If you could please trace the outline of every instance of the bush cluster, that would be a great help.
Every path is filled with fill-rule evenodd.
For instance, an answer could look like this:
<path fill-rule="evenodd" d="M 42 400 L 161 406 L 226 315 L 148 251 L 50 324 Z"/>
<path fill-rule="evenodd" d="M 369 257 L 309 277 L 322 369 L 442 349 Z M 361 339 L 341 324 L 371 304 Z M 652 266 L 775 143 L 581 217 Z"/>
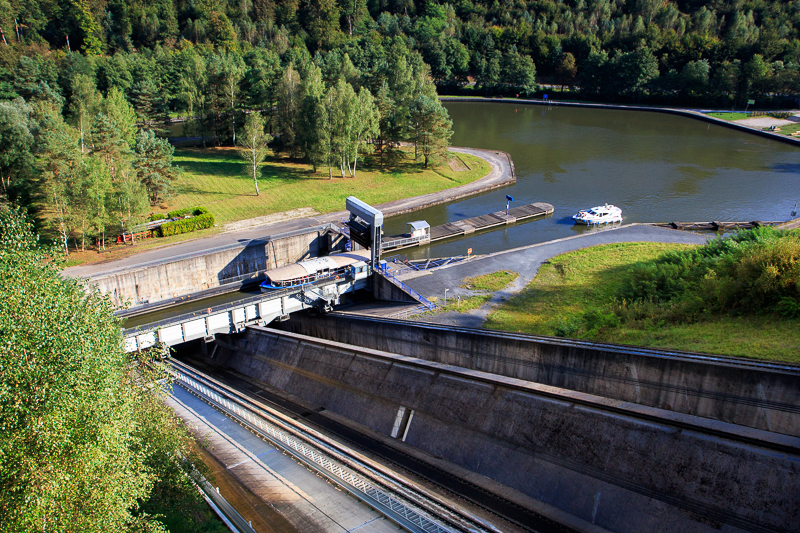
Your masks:
<path fill-rule="evenodd" d="M 763 227 L 737 233 L 730 237 L 716 239 L 704 246 L 685 251 L 668 253 L 653 261 L 635 267 L 617 295 L 624 309 L 638 313 L 653 314 L 655 305 L 668 314 L 664 318 L 681 321 L 695 319 L 702 314 L 759 314 L 775 312 L 788 317 L 794 317 L 800 304 L 800 231 L 784 231 Z"/>
<path fill-rule="evenodd" d="M 158 228 L 159 236 L 164 237 L 181 234 L 212 227 L 215 223 L 215 217 L 204 207 L 192 207 L 169 212 L 165 218 L 179 218 L 178 220 L 167 222 L 163 224 Z M 184 215 L 191 215 L 190 218 L 179 219 Z"/>

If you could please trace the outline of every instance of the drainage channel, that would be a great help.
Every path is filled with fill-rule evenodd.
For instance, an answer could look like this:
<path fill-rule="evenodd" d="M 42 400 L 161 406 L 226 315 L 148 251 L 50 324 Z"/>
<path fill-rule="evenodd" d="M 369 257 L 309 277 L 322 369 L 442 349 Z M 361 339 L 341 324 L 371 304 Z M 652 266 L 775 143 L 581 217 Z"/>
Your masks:
<path fill-rule="evenodd" d="M 447 507 L 436 498 L 420 489 L 379 471 L 342 447 L 264 405 L 251 400 L 234 389 L 175 360 L 170 360 L 171 369 L 178 384 L 245 426 L 280 449 L 294 457 L 332 482 L 374 508 L 399 525 L 414 533 L 488 533 L 495 528 L 486 527 L 474 518 Z"/>

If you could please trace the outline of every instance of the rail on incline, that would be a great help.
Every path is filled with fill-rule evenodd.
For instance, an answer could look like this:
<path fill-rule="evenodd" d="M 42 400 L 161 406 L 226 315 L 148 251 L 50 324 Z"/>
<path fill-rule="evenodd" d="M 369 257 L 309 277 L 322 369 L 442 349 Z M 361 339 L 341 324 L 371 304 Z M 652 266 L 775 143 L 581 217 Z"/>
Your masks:
<path fill-rule="evenodd" d="M 392 271 L 384 270 L 375 270 L 375 272 L 382 276 L 393 284 L 407 293 L 421 303 L 420 309 L 429 310 L 433 310 L 437 308 L 437 305 L 423 296 L 399 279 L 396 276 Z"/>

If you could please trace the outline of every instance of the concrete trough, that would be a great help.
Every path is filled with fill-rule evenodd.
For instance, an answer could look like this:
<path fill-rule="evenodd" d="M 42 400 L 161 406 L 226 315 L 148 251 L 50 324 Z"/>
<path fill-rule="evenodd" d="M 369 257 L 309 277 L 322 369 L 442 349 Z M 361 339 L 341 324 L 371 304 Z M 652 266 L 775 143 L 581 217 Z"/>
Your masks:
<path fill-rule="evenodd" d="M 415 415 L 403 432 L 406 441 L 397 446 L 410 446 L 470 471 L 491 478 L 509 488 L 609 530 L 622 532 L 713 531 L 795 531 L 800 519 L 800 439 L 746 427 L 432 361 L 261 328 L 249 328 L 245 333 L 225 339 L 214 360 L 280 391 L 388 436 L 395 430 L 399 408 L 412 409 Z"/>

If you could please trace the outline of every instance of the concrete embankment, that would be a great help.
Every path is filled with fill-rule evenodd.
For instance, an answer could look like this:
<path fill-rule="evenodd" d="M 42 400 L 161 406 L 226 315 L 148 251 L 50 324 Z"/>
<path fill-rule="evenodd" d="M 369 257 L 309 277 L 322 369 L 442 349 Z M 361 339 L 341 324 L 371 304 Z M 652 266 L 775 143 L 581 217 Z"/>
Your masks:
<path fill-rule="evenodd" d="M 326 225 L 311 228 L 273 237 L 171 258 L 156 262 L 121 268 L 92 277 L 91 282 L 101 291 L 110 295 L 116 304 L 120 305 L 126 301 L 132 302 L 133 306 L 167 300 L 174 297 L 202 291 L 227 284 L 257 279 L 264 271 L 344 248 L 344 239 L 337 233 L 331 233 Z"/>
<path fill-rule="evenodd" d="M 400 420 L 398 447 L 409 446 L 494 480 L 514 490 L 609 530 L 623 532 L 660 531 L 792 531 L 800 519 L 800 439 L 517 379 L 463 367 L 262 328 L 250 328 L 246 333 L 220 341 L 213 360 L 263 383 L 267 387 L 319 406 L 318 413 L 328 411 L 388 436 Z M 414 411 L 411 416 L 403 418 L 400 406 Z"/>
<path fill-rule="evenodd" d="M 800 437 L 800 367 L 640 348 L 439 325 L 338 314 L 312 317 L 302 314 L 293 315 L 291 320 L 275 325 L 280 329 L 314 337 L 413 357 L 567 389 L 783 434 Z"/>

